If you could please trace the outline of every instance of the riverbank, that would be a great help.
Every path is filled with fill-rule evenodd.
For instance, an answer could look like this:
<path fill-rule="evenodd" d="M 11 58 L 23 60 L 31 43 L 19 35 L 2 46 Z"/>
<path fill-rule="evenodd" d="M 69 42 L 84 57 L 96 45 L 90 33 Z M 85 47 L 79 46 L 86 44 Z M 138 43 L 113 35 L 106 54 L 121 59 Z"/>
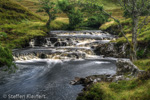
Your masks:
<path fill-rule="evenodd" d="M 149 45 L 150 39 L 150 33 L 149 35 L 150 29 L 150 23 L 146 24 L 141 30 L 142 30 L 140 35 L 139 35 L 137 39 L 138 41 L 138 49 L 137 54 L 138 60 L 133 63 L 138 66 L 141 70 L 148 70 L 146 69 L 150 68 L 150 62 L 149 64 L 150 58 L 150 43 Z M 101 30 L 106 31 L 112 34 L 120 34 L 120 32 L 119 28 L 116 27 L 118 27 L 116 22 L 111 22 L 113 23 L 107 23 L 101 26 L 100 29 L 103 29 Z M 126 35 L 129 39 L 130 42 L 131 40 L 131 23 L 132 25 L 131 19 L 125 19 L 127 20 L 122 20 L 121 23 L 122 24 L 124 28 L 123 29 Z M 126 44 L 126 40 L 121 34 L 118 39 L 116 40 L 118 41 L 111 41 L 116 43 L 116 46 L 121 45 L 119 46 L 123 45 L 122 46 Z M 140 21 L 144 18 L 142 17 L 141 17 Z"/>
<path fill-rule="evenodd" d="M 147 71 L 143 74 L 138 75 L 138 77 L 134 78 L 131 80 L 124 80 L 116 82 L 98 82 L 91 85 L 90 85 L 83 90 L 83 93 L 79 94 L 79 98 L 78 96 L 77 100 L 149 100 L 150 96 L 150 88 L 149 90 L 150 84 L 150 70 L 149 72 L 150 64 L 150 50 L 149 39 L 150 41 L 149 30 L 150 24 L 148 24 L 142 29 L 142 33 L 139 35 L 138 40 L 139 45 L 138 46 L 137 57 L 138 55 L 138 60 L 133 62 L 139 69 Z M 97 54 L 101 54 L 107 57 L 109 56 L 120 57 L 129 57 L 128 46 L 126 43 L 126 42 L 125 38 L 120 35 L 120 37 L 116 40 L 118 41 L 111 41 L 110 43 L 102 45 L 99 45 L 96 49 Z M 112 34 L 114 34 L 116 35 L 120 33 L 117 23 L 116 23 L 112 21 L 105 24 L 100 27 L 103 31 L 106 31 Z M 122 24 L 127 37 L 129 38 L 129 41 L 131 41 L 131 21 L 130 19 L 126 19 L 126 20 L 121 21 L 121 25 Z"/>

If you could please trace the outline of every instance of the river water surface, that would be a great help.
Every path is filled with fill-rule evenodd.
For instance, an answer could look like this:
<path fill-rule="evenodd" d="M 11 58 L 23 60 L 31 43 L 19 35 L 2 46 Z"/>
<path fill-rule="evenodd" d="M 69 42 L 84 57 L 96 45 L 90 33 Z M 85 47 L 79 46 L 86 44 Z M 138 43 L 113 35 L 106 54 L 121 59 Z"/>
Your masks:
<path fill-rule="evenodd" d="M 97 40 L 99 38 L 96 38 L 96 40 L 91 39 L 90 39 L 85 36 L 85 38 L 80 36 L 79 39 L 72 39 L 70 43 L 71 44 L 61 45 L 60 41 L 59 43 L 59 47 L 55 47 L 52 43 L 54 41 L 50 41 L 50 39 L 46 38 L 47 42 L 42 44 L 44 45 L 40 47 L 34 47 L 35 43 L 35 42 L 31 41 L 31 43 L 29 43 L 31 48 L 20 50 L 15 50 L 14 53 L 14 58 L 16 63 L 18 67 L 18 70 L 14 73 L 9 74 L 6 72 L 1 71 L 0 74 L 0 100 L 76 100 L 78 93 L 80 93 L 84 86 L 80 85 L 71 85 L 69 81 L 74 80 L 75 77 L 86 77 L 91 75 L 112 74 L 112 75 L 116 73 L 116 67 L 115 62 L 108 60 L 103 61 L 97 58 L 95 58 L 96 57 L 92 51 L 91 44 L 94 45 L 100 44 L 95 41 L 101 41 L 100 43 L 103 43 L 107 41 L 109 42 L 109 40 Z M 65 42 L 63 41 L 70 35 L 66 35 L 67 33 L 62 32 L 62 34 L 66 34 L 63 36 L 59 34 L 59 39 L 61 36 L 61 41 Z M 45 59 L 38 59 L 39 55 L 44 55 Z M 91 33 L 94 34 L 94 39 L 98 33 L 99 32 L 95 33 Z M 86 34 L 86 31 L 82 33 Z M 111 37 L 107 34 L 109 38 Z M 93 58 L 87 58 L 89 57 L 93 57 Z M 68 40 L 67 42 L 71 40 L 67 39 Z"/>

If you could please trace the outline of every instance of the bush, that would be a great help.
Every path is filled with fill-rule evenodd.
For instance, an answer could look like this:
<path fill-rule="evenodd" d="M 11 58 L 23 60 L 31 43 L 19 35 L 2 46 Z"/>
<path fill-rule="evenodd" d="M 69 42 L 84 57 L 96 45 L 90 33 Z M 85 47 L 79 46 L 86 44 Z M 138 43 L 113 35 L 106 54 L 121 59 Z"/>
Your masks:
<path fill-rule="evenodd" d="M 71 12 L 74 8 L 73 5 L 70 4 L 68 0 L 59 0 L 58 3 L 59 9 L 63 11 L 63 12 L 68 14 L 69 12 L 70 14 L 70 10 Z"/>
<path fill-rule="evenodd" d="M 97 15 L 89 17 L 87 21 L 87 25 L 90 27 L 94 27 L 98 28 L 103 24 L 108 21 L 109 16 L 102 14 L 97 14 Z"/>
<path fill-rule="evenodd" d="M 88 88 L 90 90 L 85 92 L 84 93 L 82 96 L 78 96 L 77 100 L 102 100 L 103 98 L 102 97 L 104 93 L 103 92 L 101 88 L 100 90 L 100 85 L 98 84 L 93 84 L 92 86 Z"/>
<path fill-rule="evenodd" d="M 0 44 L 0 67 L 6 66 L 9 67 L 5 70 L 13 70 L 12 66 L 13 67 L 17 68 L 16 67 L 16 66 L 13 62 L 13 57 L 11 52 L 8 48 L 2 47 Z"/>
<path fill-rule="evenodd" d="M 80 23 L 81 24 L 83 20 L 83 14 L 78 10 L 74 11 L 76 10 L 72 10 L 70 14 L 69 12 L 68 18 L 69 16 L 69 27 L 67 28 L 72 29 L 74 29 L 78 27 Z"/>
<path fill-rule="evenodd" d="M 83 14 L 79 9 L 75 9 L 75 8 L 74 4 L 72 4 L 67 0 L 59 0 L 58 3 L 58 5 L 60 9 L 61 10 L 65 13 L 66 13 L 69 19 L 69 24 L 68 29 L 71 29 L 72 30 L 78 27 L 80 23 L 81 24 L 83 20 Z"/>
<path fill-rule="evenodd" d="M 144 52 L 143 48 L 142 50 L 138 50 L 137 53 L 137 57 L 139 58 L 143 58 Z"/>

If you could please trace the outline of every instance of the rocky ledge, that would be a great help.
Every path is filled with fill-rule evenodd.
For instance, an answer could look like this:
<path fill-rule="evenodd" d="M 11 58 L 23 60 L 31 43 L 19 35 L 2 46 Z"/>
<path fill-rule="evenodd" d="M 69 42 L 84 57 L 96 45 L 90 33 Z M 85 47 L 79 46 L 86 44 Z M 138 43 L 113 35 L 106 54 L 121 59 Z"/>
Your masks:
<path fill-rule="evenodd" d="M 130 53 L 129 48 L 129 47 L 128 43 L 123 43 L 109 42 L 110 43 L 102 44 L 97 45 L 99 46 L 93 47 L 94 51 L 97 55 L 103 55 L 104 57 L 108 57 L 123 58 L 130 58 L 129 51 Z M 144 58 L 148 56 L 146 55 L 150 53 L 150 48 L 147 47 L 150 47 L 150 44 L 149 43 L 145 43 L 139 42 L 138 45 L 137 52 L 138 58 Z M 146 44 L 148 45 L 145 45 Z"/>
<path fill-rule="evenodd" d="M 98 55 L 104 55 L 104 57 L 108 57 L 123 58 L 129 58 L 129 47 L 127 43 L 122 44 L 112 43 L 108 43 L 104 44 L 99 44 L 99 46 L 95 47 L 95 48 L 94 52 Z"/>

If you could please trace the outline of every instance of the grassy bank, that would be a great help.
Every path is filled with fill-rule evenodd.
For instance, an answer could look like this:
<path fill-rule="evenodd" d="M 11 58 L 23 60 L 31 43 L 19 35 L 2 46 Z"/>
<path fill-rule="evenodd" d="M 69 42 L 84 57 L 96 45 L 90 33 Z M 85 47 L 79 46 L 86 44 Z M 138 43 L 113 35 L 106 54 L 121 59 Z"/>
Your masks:
<path fill-rule="evenodd" d="M 88 86 L 88 91 L 83 91 L 85 92 L 81 95 L 83 95 L 82 97 L 78 97 L 78 99 L 76 100 L 149 100 L 150 96 L 150 80 L 133 80 L 129 81 L 121 81 L 117 83 L 111 83 L 103 82 L 94 84 L 89 87 Z"/>
<path fill-rule="evenodd" d="M 150 98 L 150 70 L 149 72 L 150 66 L 150 43 L 150 23 L 143 27 L 141 33 L 138 37 L 138 41 L 139 45 L 138 46 L 138 53 L 137 51 L 138 60 L 134 62 L 133 62 L 139 69 L 147 71 L 147 73 L 143 75 L 139 75 L 139 77 L 137 78 L 133 78 L 132 80 L 126 81 L 120 81 L 117 83 L 111 82 L 113 83 L 103 82 L 97 83 L 90 86 L 81 94 L 80 95 L 77 100 L 149 100 Z M 125 43 L 126 41 L 126 40 L 120 33 L 120 31 L 118 27 L 118 24 L 112 20 L 111 22 L 106 23 L 99 28 L 102 30 L 107 31 L 113 34 L 118 35 L 119 35 L 119 37 L 117 41 L 112 41 L 114 42 L 121 43 Z M 120 19 L 123 27 L 123 29 L 130 42 L 131 42 L 132 37 L 131 33 L 132 27 L 131 28 L 132 23 L 131 19 Z M 142 17 L 141 17 L 140 21 L 144 18 Z M 145 54 L 145 51 L 149 51 L 147 52 Z M 120 14 L 119 16 L 121 16 Z"/>

